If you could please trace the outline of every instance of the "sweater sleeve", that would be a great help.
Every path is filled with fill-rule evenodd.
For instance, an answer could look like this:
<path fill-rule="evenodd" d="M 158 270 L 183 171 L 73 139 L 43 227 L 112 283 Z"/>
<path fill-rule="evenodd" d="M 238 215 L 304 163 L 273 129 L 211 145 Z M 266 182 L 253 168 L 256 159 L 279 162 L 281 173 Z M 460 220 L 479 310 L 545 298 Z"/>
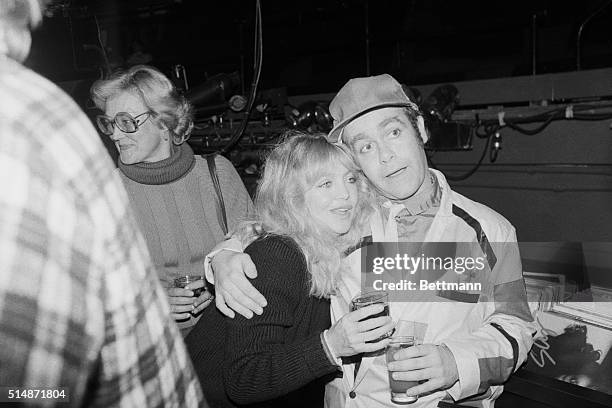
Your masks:
<path fill-rule="evenodd" d="M 305 262 L 300 252 L 296 248 L 279 238 L 273 237 L 258 241 L 249 246 L 245 252 L 250 254 L 258 270 L 258 277 L 252 281 L 254 285 L 268 300 L 268 305 L 261 316 L 255 316 L 251 319 L 246 319 L 240 316 L 233 319 L 227 319 L 227 341 L 225 349 L 224 379 L 226 392 L 233 401 L 239 404 L 253 403 L 273 399 L 293 391 L 326 374 L 336 371 L 336 367 L 329 360 L 320 339 L 320 333 L 314 333 L 310 336 L 292 343 L 285 342 L 288 330 L 303 317 L 296 313 L 307 294 L 304 288 L 308 279 Z"/>
<path fill-rule="evenodd" d="M 231 232 L 240 222 L 255 214 L 252 201 L 238 173 L 230 161 L 221 155 L 217 155 L 215 161 L 218 171 L 219 179 L 227 213 L 228 228 Z"/>

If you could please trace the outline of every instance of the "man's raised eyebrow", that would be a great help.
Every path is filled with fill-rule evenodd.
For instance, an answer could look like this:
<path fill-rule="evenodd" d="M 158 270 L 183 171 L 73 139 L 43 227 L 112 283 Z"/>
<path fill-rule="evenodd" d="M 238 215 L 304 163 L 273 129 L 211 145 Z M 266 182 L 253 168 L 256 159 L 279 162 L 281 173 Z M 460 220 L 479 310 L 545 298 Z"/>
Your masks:
<path fill-rule="evenodd" d="M 368 138 L 365 133 L 361 132 L 357 134 L 351 137 L 350 136 L 349 145 L 353 145 L 358 141 Z"/>
<path fill-rule="evenodd" d="M 402 123 L 402 124 L 406 124 L 406 123 L 403 119 L 402 121 L 403 116 L 399 115 L 398 115 L 386 119 L 379 123 L 377 127 L 379 128 L 383 128 L 389 124 L 389 123 L 396 122 L 396 121 Z"/>

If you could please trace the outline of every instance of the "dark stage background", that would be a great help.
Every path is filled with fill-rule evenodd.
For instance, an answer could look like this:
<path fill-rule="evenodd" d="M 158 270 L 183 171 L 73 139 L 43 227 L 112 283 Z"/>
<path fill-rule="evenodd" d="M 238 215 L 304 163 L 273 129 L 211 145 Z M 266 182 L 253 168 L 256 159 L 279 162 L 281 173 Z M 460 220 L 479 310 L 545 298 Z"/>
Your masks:
<path fill-rule="evenodd" d="M 326 131 L 331 123 L 325 112 L 334 93 L 351 77 L 389 73 L 416 93 L 425 112 L 437 106 L 430 97 L 440 85 L 451 84 L 458 92 L 447 100 L 453 106 L 444 120 L 450 124 L 463 124 L 467 136 L 459 141 L 449 130 L 434 135 L 440 144 L 429 146 L 428 153 L 433 163 L 449 176 L 461 178 L 484 158 L 469 178 L 451 182 L 456 190 L 501 212 L 516 226 L 519 240 L 526 242 L 582 242 L 593 270 L 605 271 L 612 259 L 612 176 L 612 36 L 609 28 L 612 21 L 612 1 L 563 2 L 547 0 L 513 2 L 417 0 L 408 1 L 330 0 L 292 1 L 262 0 L 261 4 L 261 72 L 254 107 L 239 143 L 223 152 L 235 163 L 251 192 L 255 189 L 262 156 L 284 128 L 295 127 Z M 136 0 L 57 0 L 52 2 L 42 27 L 35 32 L 32 51 L 27 64 L 67 90 L 91 117 L 96 114 L 87 98 L 89 86 L 95 80 L 119 68 L 140 63 L 152 64 L 172 76 L 176 65 L 184 66 L 188 96 L 211 92 L 196 104 L 196 128 L 190 142 L 199 152 L 222 150 L 237 132 L 246 114 L 228 109 L 228 99 L 235 94 L 248 97 L 256 71 L 256 1 Z M 569 106 L 584 110 L 588 120 L 564 119 L 563 114 L 546 123 L 548 116 L 536 118 L 544 112 L 562 111 Z M 524 121 L 522 129 L 540 129 L 529 136 L 507 126 L 494 128 L 500 111 L 509 120 Z M 112 156 L 115 148 L 104 138 Z M 491 149 L 497 140 L 500 150 Z M 476 130 L 487 137 L 475 137 Z"/>

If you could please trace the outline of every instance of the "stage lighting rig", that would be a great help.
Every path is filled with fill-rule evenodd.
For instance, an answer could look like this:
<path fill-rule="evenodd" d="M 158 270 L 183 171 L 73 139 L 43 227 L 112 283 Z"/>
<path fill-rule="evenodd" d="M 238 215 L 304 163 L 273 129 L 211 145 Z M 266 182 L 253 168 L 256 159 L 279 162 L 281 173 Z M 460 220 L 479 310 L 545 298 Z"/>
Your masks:
<path fill-rule="evenodd" d="M 429 135 L 429 139 L 426 148 L 430 150 L 472 150 L 472 142 L 473 130 L 471 126 L 452 121 L 452 115 L 459 102 L 459 97 L 457 88 L 451 84 L 446 84 L 435 89 L 430 95 L 421 105 L 427 128 Z"/>
<path fill-rule="evenodd" d="M 238 72 L 232 72 L 234 73 L 227 74 L 223 73 L 215 75 L 202 84 L 189 90 L 186 94 L 186 96 L 190 103 L 195 106 L 202 106 L 216 104 L 225 103 L 232 94 L 232 91 L 240 85 L 240 80 Z M 226 108 L 229 107 L 226 103 Z"/>
<path fill-rule="evenodd" d="M 330 114 L 327 105 L 316 101 L 306 101 L 297 108 L 292 108 L 285 117 L 290 128 L 305 130 L 313 132 L 329 132 L 333 126 L 333 119 Z"/>

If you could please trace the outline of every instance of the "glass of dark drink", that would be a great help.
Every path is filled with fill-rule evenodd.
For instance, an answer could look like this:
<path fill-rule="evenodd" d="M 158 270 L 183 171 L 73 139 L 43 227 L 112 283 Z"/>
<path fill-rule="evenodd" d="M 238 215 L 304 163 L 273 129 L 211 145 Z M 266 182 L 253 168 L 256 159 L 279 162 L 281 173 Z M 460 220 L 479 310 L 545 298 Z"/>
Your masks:
<path fill-rule="evenodd" d="M 354 311 L 364 307 L 376 304 L 380 304 L 383 305 L 383 310 L 379 313 L 368 316 L 361 320 L 365 320 L 390 315 L 388 299 L 390 297 L 386 291 L 367 291 L 369 292 L 364 292 L 356 296 L 351 300 L 350 311 Z M 387 333 L 372 341 L 368 341 L 367 343 L 375 343 L 388 337 L 393 333 L 391 332 Z"/>
<path fill-rule="evenodd" d="M 174 287 L 180 288 L 184 288 L 191 283 L 199 280 L 203 280 L 203 275 L 184 275 L 186 276 L 181 276 L 174 279 Z M 194 294 L 194 297 L 199 297 L 206 289 L 206 284 L 204 281 L 204 286 L 196 289 L 191 289 Z"/>
<path fill-rule="evenodd" d="M 408 389 L 418 385 L 419 381 L 409 381 L 397 380 L 392 378 L 392 372 L 388 371 L 389 380 L 391 395 L 391 401 L 397 404 L 407 404 L 412 403 L 418 400 L 418 396 L 407 396 L 406 392 Z M 417 344 L 414 337 L 410 336 L 393 336 L 387 346 L 385 351 L 387 364 L 395 360 L 394 355 L 396 353 L 401 349 L 411 347 Z"/>

